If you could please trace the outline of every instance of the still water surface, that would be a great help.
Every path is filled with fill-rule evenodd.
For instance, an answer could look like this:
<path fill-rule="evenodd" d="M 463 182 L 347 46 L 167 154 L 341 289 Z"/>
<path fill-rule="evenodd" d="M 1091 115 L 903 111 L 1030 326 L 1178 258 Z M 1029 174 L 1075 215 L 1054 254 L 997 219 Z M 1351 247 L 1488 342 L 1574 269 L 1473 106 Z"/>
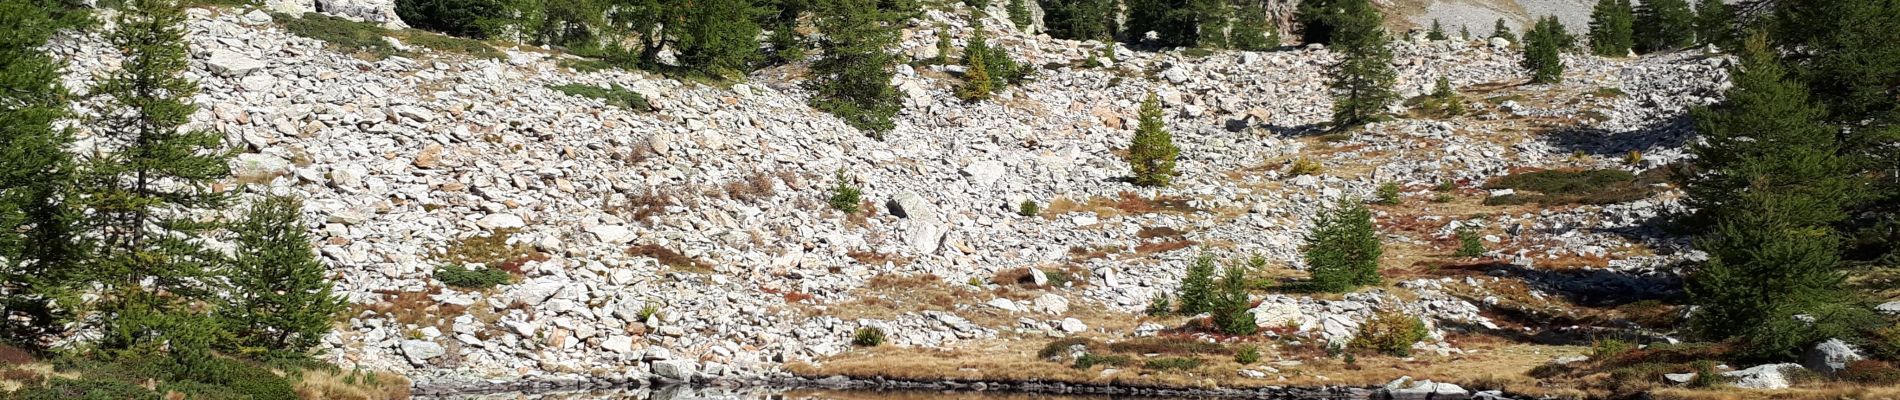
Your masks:
<path fill-rule="evenodd" d="M 1188 398 L 1170 397 L 1092 395 L 1064 395 L 981 392 L 908 391 L 785 389 L 697 388 L 683 387 L 577 392 L 559 392 L 528 394 L 491 394 L 476 396 L 454 396 L 425 398 L 433 400 L 686 400 L 710 399 L 733 400 L 993 400 L 1175 400 Z"/>

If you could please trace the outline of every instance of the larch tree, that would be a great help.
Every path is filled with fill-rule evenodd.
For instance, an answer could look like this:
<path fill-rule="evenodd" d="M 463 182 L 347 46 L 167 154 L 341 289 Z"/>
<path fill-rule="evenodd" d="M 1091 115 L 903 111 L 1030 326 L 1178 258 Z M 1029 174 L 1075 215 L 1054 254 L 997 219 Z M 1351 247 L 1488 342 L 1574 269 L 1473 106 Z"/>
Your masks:
<path fill-rule="evenodd" d="M 1197 23 L 1196 40 L 1195 45 L 1200 47 L 1217 49 L 1230 47 L 1229 30 L 1232 23 L 1233 11 L 1227 0 L 1194 0 L 1193 8 L 1196 14 L 1194 18 Z"/>
<path fill-rule="evenodd" d="M 1334 99 L 1332 123 L 1334 131 L 1342 131 L 1365 125 L 1384 113 L 1387 106 L 1398 98 L 1392 88 L 1396 81 L 1396 75 L 1392 68 L 1392 55 L 1383 26 L 1383 17 L 1365 0 L 1337 0 L 1342 11 L 1336 19 L 1333 48 L 1340 54 L 1340 61 L 1327 70 Z"/>
<path fill-rule="evenodd" d="M 810 101 L 813 107 L 833 114 L 847 123 L 881 140 L 884 133 L 894 128 L 893 118 L 902 107 L 900 95 L 889 83 L 895 71 L 896 58 L 887 50 L 896 43 L 898 26 L 910 14 L 896 10 L 887 10 L 880 7 L 878 0 L 822 0 L 818 4 L 815 22 L 823 37 L 818 44 L 823 53 L 812 66 L 815 94 Z"/>
<path fill-rule="evenodd" d="M 1440 41 L 1447 40 L 1448 38 L 1439 20 L 1434 19 L 1430 29 L 1427 34 L 1427 40 Z"/>
<path fill-rule="evenodd" d="M 1635 43 L 1639 52 L 1650 53 L 1676 50 L 1692 46 L 1695 42 L 1695 15 L 1686 0 L 1649 0 L 1636 7 Z"/>
<path fill-rule="evenodd" d="M 1697 42 L 1702 45 L 1711 45 L 1721 48 L 1734 48 L 1738 34 L 1734 12 L 1721 0 L 1702 0 L 1697 4 L 1695 22 Z"/>
<path fill-rule="evenodd" d="M 1532 83 L 1556 83 L 1562 81 L 1564 66 L 1560 54 L 1572 45 L 1572 38 L 1565 30 L 1561 22 L 1552 15 L 1539 19 L 1531 31 L 1526 32 L 1524 55 L 1521 65 L 1532 72 Z"/>
<path fill-rule="evenodd" d="M 69 118 L 70 95 L 61 83 L 60 63 L 38 49 L 57 31 L 75 21 L 56 15 L 63 10 L 33 0 L 0 0 L 0 227 L 0 264 L 0 335 L 17 345 L 37 347 L 43 338 L 62 332 L 61 324 L 72 318 L 79 299 L 74 287 L 82 281 L 83 237 L 76 229 L 81 214 L 73 205 L 75 162 L 65 148 L 74 137 L 60 122 Z"/>
<path fill-rule="evenodd" d="M 1231 31 L 1231 42 L 1235 49 L 1250 51 L 1263 51 L 1279 46 L 1278 42 L 1269 42 L 1268 30 L 1277 31 L 1268 17 L 1264 7 L 1257 5 L 1241 6 Z"/>
<path fill-rule="evenodd" d="M 1629 0 L 1599 0 L 1592 12 L 1588 36 L 1592 54 L 1605 57 L 1626 57 L 1634 46 L 1634 12 Z"/>
<path fill-rule="evenodd" d="M 1307 243 L 1304 254 L 1313 287 L 1318 290 L 1330 292 L 1346 292 L 1361 286 L 1377 284 L 1381 281 L 1378 262 L 1384 253 L 1369 211 L 1365 206 L 1356 200 L 1346 199 L 1334 207 L 1321 213 L 1315 225 L 1307 235 Z"/>
<path fill-rule="evenodd" d="M 1491 38 L 1501 38 L 1516 44 L 1518 39 L 1515 35 L 1513 30 L 1507 26 L 1505 19 L 1499 18 L 1494 25 L 1494 30 L 1490 37 Z"/>
<path fill-rule="evenodd" d="M 314 253 L 307 226 L 301 215 L 302 203 L 294 198 L 273 196 L 261 200 L 248 211 L 246 219 L 235 226 L 235 252 L 226 276 L 233 290 L 222 302 L 217 314 L 225 330 L 233 335 L 237 347 L 263 349 L 276 352 L 302 353 L 315 346 L 331 329 L 331 323 L 347 303 L 332 293 L 332 283 L 327 279 L 325 268 Z"/>
<path fill-rule="evenodd" d="M 1141 186 L 1159 187 L 1169 185 L 1172 181 L 1179 150 L 1173 143 L 1171 134 L 1164 125 L 1162 109 L 1157 96 L 1150 92 L 1141 104 L 1138 126 L 1130 145 L 1127 158 L 1135 184 Z"/>

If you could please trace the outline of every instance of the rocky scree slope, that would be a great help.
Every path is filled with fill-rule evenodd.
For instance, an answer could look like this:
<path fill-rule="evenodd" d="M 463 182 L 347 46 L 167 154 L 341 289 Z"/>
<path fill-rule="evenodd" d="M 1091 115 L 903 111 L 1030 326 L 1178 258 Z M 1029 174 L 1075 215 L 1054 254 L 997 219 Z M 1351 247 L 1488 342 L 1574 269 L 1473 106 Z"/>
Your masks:
<path fill-rule="evenodd" d="M 327 49 L 321 41 L 287 34 L 268 13 L 235 9 L 192 9 L 189 24 L 193 77 L 203 86 L 195 124 L 222 132 L 239 148 L 237 186 L 304 197 L 340 291 L 358 305 L 347 326 L 324 340 L 333 362 L 408 373 L 424 388 L 468 389 L 519 382 L 621 382 L 746 379 L 774 376 L 782 362 L 816 360 L 848 350 L 851 332 L 863 326 L 883 327 L 897 346 L 943 346 L 1019 333 L 1063 335 L 1090 328 L 1064 316 L 1070 304 L 1133 313 L 1173 286 L 1197 250 L 1141 251 L 1143 228 L 1165 227 L 1184 232 L 1177 239 L 1300 269 L 1298 248 L 1315 212 L 1345 197 L 1367 197 L 1381 181 L 1416 186 L 1455 179 L 1465 190 L 1516 167 L 1578 164 L 1620 168 L 1621 137 L 1632 133 L 1679 139 L 1681 126 L 1651 127 L 1703 102 L 1722 85 L 1721 59 L 1679 54 L 1619 61 L 1569 56 L 1573 78 L 1563 85 L 1520 88 L 1531 96 L 1487 106 L 1482 118 L 1386 121 L 1317 153 L 1309 128 L 1327 118 L 1330 105 L 1320 73 L 1335 55 L 1317 47 L 1276 52 L 1220 52 L 1203 57 L 1115 48 L 1119 63 L 1097 69 L 1080 66 L 1100 45 L 1003 32 L 995 40 L 1036 71 L 1033 80 L 1002 92 L 995 101 L 967 105 L 953 97 L 955 67 L 900 67 L 894 83 L 907 97 L 895 131 L 879 142 L 808 106 L 798 66 L 761 71 L 725 89 L 626 71 L 576 72 L 560 66 L 558 54 L 513 48 L 500 60 L 446 54 L 368 59 Z M 927 275 L 956 284 L 1023 267 L 1072 269 L 1088 285 L 1052 288 L 1034 302 L 1001 297 L 872 319 L 827 307 L 850 302 L 874 277 Z M 1498 243 L 1544 243 L 1496 255 L 1523 264 L 1632 245 L 1604 229 L 1636 227 L 1671 201 L 1666 196 L 1645 204 L 1580 207 L 1449 223 L 1430 235 L 1447 235 L 1461 224 L 1517 229 L 1487 238 Z M 1489 324 L 1476 303 L 1440 291 L 1450 278 L 1404 283 L 1417 292 L 1412 302 L 1375 290 L 1332 301 L 1276 294 L 1264 300 L 1261 324 L 1289 324 L 1340 341 L 1375 309 L 1409 309 L 1434 323 Z M 1442 75 L 1461 88 L 1523 80 L 1515 52 L 1494 42 L 1397 43 L 1401 92 L 1415 96 Z M 1138 101 L 1150 90 L 1160 94 L 1182 155 L 1174 188 L 1138 190 L 1120 181 L 1128 166 L 1113 154 L 1128 142 Z M 459 242 L 507 235 L 490 267 L 519 267 L 519 282 L 480 292 L 445 287 L 431 277 Z M 69 86 L 82 90 L 116 63 L 97 35 L 60 38 L 48 47 L 70 61 Z M 1170 211 L 1130 212 L 1081 207 L 1028 218 L 1014 213 L 1020 202 L 1085 204 L 1124 196 L 1175 201 Z M 933 51 L 936 25 L 968 38 L 970 25 L 958 14 L 934 11 L 904 34 L 903 51 L 922 57 Z M 631 111 L 548 89 L 560 84 L 620 85 L 642 94 L 655 110 Z M 849 217 L 824 206 L 836 170 L 861 183 L 870 211 Z M 1596 116 L 1564 142 L 1527 134 L 1526 118 L 1575 119 Z M 1663 252 L 1604 265 L 1617 271 L 1651 271 L 1685 255 Z M 1280 163 L 1311 152 L 1329 172 L 1296 177 L 1280 172 Z M 1582 93 L 1601 86 L 1620 88 L 1625 97 L 1538 99 L 1535 93 Z M 1661 162 L 1680 155 L 1680 140 L 1655 140 L 1642 151 Z M 968 317 L 976 311 L 1012 315 L 1005 323 L 980 324 Z M 1105 257 L 1079 256 L 1074 248 L 1108 249 Z M 1431 240 L 1394 234 L 1391 240 Z"/>

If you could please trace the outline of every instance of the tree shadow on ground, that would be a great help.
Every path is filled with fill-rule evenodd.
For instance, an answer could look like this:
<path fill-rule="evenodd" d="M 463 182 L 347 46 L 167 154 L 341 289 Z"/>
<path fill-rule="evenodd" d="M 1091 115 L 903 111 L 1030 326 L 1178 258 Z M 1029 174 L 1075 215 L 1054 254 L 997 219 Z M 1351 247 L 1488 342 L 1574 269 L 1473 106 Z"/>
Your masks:
<path fill-rule="evenodd" d="M 1693 120 L 1686 114 L 1678 114 L 1671 117 L 1655 121 L 1634 130 L 1624 131 L 1613 131 L 1582 126 L 1559 128 L 1546 134 L 1545 139 L 1549 144 L 1563 152 L 1596 155 L 1618 155 L 1627 154 L 1631 151 L 1641 151 L 1659 148 L 1679 148 L 1686 145 L 1694 137 Z"/>

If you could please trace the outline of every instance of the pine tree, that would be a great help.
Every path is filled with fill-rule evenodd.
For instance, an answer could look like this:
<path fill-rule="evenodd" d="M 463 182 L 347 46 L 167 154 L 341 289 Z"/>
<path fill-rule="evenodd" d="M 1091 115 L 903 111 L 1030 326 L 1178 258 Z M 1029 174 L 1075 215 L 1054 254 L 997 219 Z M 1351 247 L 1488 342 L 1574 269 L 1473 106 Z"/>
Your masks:
<path fill-rule="evenodd" d="M 809 45 L 804 36 L 797 31 L 801 18 L 806 12 L 810 5 L 808 0 L 774 0 L 771 4 L 767 17 L 761 26 L 771 31 L 767 39 L 773 50 L 769 62 L 779 65 L 804 61 Z M 944 30 L 940 29 L 938 33 L 942 34 Z"/>
<path fill-rule="evenodd" d="M 221 254 L 202 247 L 195 239 L 212 231 L 214 225 L 188 216 L 188 212 L 221 209 L 227 196 L 212 189 L 213 182 L 229 176 L 229 155 L 218 132 L 183 130 L 196 108 L 188 102 L 199 88 L 182 75 L 188 65 L 183 23 L 186 17 L 178 5 L 166 0 L 129 0 L 117 18 L 116 29 L 104 36 L 110 47 L 119 50 L 124 68 L 105 77 L 94 89 L 108 96 L 107 109 L 97 126 L 98 150 L 85 161 L 87 204 L 92 210 L 88 227 L 100 242 L 93 275 L 104 288 L 98 309 L 106 336 L 102 344 L 107 349 L 146 348 L 164 345 L 181 364 L 196 363 L 204 349 L 181 348 L 181 343 L 198 343 L 210 340 L 194 336 L 202 331 L 175 329 L 204 317 L 190 305 L 193 299 L 212 299 L 218 284 L 208 276 L 224 260 Z"/>
<path fill-rule="evenodd" d="M 966 66 L 966 72 L 963 85 L 957 89 L 957 96 L 966 101 L 975 102 L 989 99 L 993 90 L 991 77 L 987 71 L 983 51 L 974 51 L 964 57 L 964 62 Z M 979 39 L 971 43 L 981 43 Z"/>
<path fill-rule="evenodd" d="M 1163 120 L 1163 113 L 1156 95 L 1150 92 L 1142 103 L 1139 115 L 1139 124 L 1130 145 L 1128 159 L 1135 184 L 1141 186 L 1166 186 L 1171 183 L 1179 150 L 1172 142 L 1171 133 L 1166 130 Z"/>
<path fill-rule="evenodd" d="M 894 128 L 893 116 L 901 109 L 900 95 L 890 84 L 896 64 L 895 57 L 886 50 L 896 42 L 898 25 L 907 14 L 881 9 L 877 0 L 822 0 L 814 21 L 824 38 L 819 42 L 824 55 L 812 65 L 816 92 L 810 101 L 813 107 L 836 115 L 847 123 L 881 140 L 884 133 Z"/>
<path fill-rule="evenodd" d="M 1377 284 L 1381 281 L 1378 264 L 1383 251 L 1368 209 L 1357 201 L 1348 199 L 1320 215 L 1314 229 L 1307 234 L 1307 247 L 1304 253 L 1314 289 L 1331 292 L 1345 292 L 1361 286 Z"/>
<path fill-rule="evenodd" d="M 1280 45 L 1276 42 L 1270 42 L 1267 31 L 1273 30 L 1277 39 L 1277 29 L 1273 27 L 1264 7 L 1257 5 L 1241 7 L 1231 32 L 1231 38 L 1234 49 L 1250 51 L 1262 51 L 1271 49 Z"/>
<path fill-rule="evenodd" d="M 1221 279 L 1217 284 L 1218 288 L 1210 311 L 1215 325 L 1221 332 L 1230 335 L 1244 336 L 1254 334 L 1258 328 L 1254 315 L 1250 312 L 1251 302 L 1248 291 L 1249 283 L 1246 278 L 1247 269 L 1237 265 L 1229 265 L 1225 270 Z M 1264 266 L 1265 260 L 1259 257 L 1254 257 L 1249 262 L 1250 267 L 1258 268 Z"/>
<path fill-rule="evenodd" d="M 67 106 L 69 94 L 61 84 L 60 64 L 38 50 L 55 31 L 73 21 L 54 15 L 60 11 L 30 0 L 0 0 L 0 106 L 0 168 L 0 226 L 8 227 L 0 230 L 0 336 L 2 341 L 30 347 L 39 345 L 41 338 L 59 333 L 61 324 L 71 317 L 71 304 L 79 303 L 72 287 L 80 283 L 80 263 L 83 253 L 82 237 L 74 231 L 80 214 L 70 206 L 74 180 L 74 162 L 63 147 L 72 141 L 71 131 L 55 127 L 57 121 L 71 117 Z"/>
<path fill-rule="evenodd" d="M 1341 0 L 1307 0 L 1298 2 L 1295 12 L 1294 19 L 1299 26 L 1298 32 L 1302 43 L 1332 45 L 1333 36 L 1341 9 L 1337 4 Z"/>
<path fill-rule="evenodd" d="M 1733 11 L 1721 0 L 1703 0 L 1697 4 L 1696 11 L 1695 24 L 1698 43 L 1704 45 L 1711 45 L 1721 48 L 1734 48 L 1737 35 Z"/>
<path fill-rule="evenodd" d="M 1622 57 L 1627 55 L 1634 46 L 1634 15 L 1629 0 L 1599 0 L 1592 13 L 1589 35 L 1592 54 L 1605 57 Z"/>
<path fill-rule="evenodd" d="M 1740 351 L 1745 357 L 1788 358 L 1810 343 L 1841 333 L 1859 317 L 1846 296 L 1839 295 L 1844 278 L 1838 259 L 1839 240 L 1828 227 L 1846 216 L 1842 209 L 1855 197 L 1851 164 L 1839 156 L 1836 132 L 1819 119 L 1825 115 L 1799 84 L 1790 80 L 1763 36 L 1748 40 L 1726 101 L 1714 107 L 1697 109 L 1692 114 L 1705 142 L 1692 145 L 1697 172 L 1685 185 L 1689 203 L 1698 210 L 1697 220 L 1715 228 L 1697 241 L 1697 249 L 1708 252 L 1710 259 L 1686 278 L 1685 287 L 1698 308 L 1691 321 L 1696 332 L 1711 339 L 1741 338 L 1746 344 Z M 1806 315 L 1811 322 L 1797 321 L 1796 315 Z"/>
<path fill-rule="evenodd" d="M 1520 65 L 1532 72 L 1532 83 L 1556 83 L 1561 81 L 1564 67 L 1560 54 L 1562 50 L 1570 46 L 1571 38 L 1562 25 L 1553 15 L 1539 19 L 1532 30 L 1526 33 L 1525 57 Z"/>
<path fill-rule="evenodd" d="M 1032 16 L 1027 8 L 1025 0 L 1009 0 L 1006 4 L 1006 11 L 1010 20 L 1015 26 L 1019 30 L 1026 32 L 1030 28 Z"/>
<path fill-rule="evenodd" d="M 1198 23 L 1196 46 L 1216 49 L 1223 48 L 1228 48 L 1230 44 L 1228 33 L 1233 13 L 1226 0 L 1195 0 L 1194 8 L 1196 13 L 1195 19 Z"/>
<path fill-rule="evenodd" d="M 1443 41 L 1448 39 L 1438 19 L 1434 19 L 1431 28 L 1427 35 L 1427 40 L 1438 41 Z"/>
<path fill-rule="evenodd" d="M 346 304 L 342 298 L 331 295 L 332 285 L 325 277 L 325 268 L 312 250 L 306 227 L 301 217 L 301 201 L 286 197 L 269 197 L 253 206 L 242 223 L 235 227 L 237 245 L 227 277 L 233 289 L 218 311 L 218 316 L 225 329 L 234 335 L 238 346 L 284 352 L 301 353 L 314 346 L 331 330 L 331 322 Z"/>
<path fill-rule="evenodd" d="M 934 64 L 943 65 L 949 65 L 951 54 L 954 50 L 953 39 L 949 31 L 948 27 L 939 27 L 937 30 L 937 39 L 936 48 L 938 53 L 933 61 Z"/>
<path fill-rule="evenodd" d="M 1512 30 L 1507 25 L 1505 19 L 1499 17 L 1494 26 L 1494 31 L 1490 37 L 1491 38 L 1501 38 L 1511 42 L 1516 43 L 1517 39 Z"/>
<path fill-rule="evenodd" d="M 963 63 L 966 68 L 973 68 L 977 64 L 971 61 L 979 58 L 990 80 L 991 92 L 999 90 L 1010 84 L 1017 83 L 1025 79 L 1029 71 L 1013 59 L 1008 52 L 999 46 L 989 44 L 984 26 L 979 19 L 972 27 L 974 34 L 966 46 L 963 58 Z"/>
<path fill-rule="evenodd" d="M 1044 20 L 1045 30 L 1053 37 L 1075 40 L 1098 40 L 1107 41 L 1113 38 L 1116 33 L 1117 25 L 1116 18 L 1119 14 L 1116 0 L 1038 0 L 1044 12 Z"/>
<path fill-rule="evenodd" d="M 751 61 L 757 58 L 759 46 L 757 39 L 761 30 L 755 19 L 764 11 L 753 6 L 750 0 L 701 0 L 677 3 L 684 23 L 671 24 L 666 28 L 675 39 L 674 47 L 681 66 L 712 76 L 718 76 L 730 72 L 744 72 Z"/>
<path fill-rule="evenodd" d="M 1686 0 L 1650 0 L 1635 9 L 1635 43 L 1638 51 L 1648 53 L 1677 50 L 1691 46 L 1695 43 L 1695 17 Z"/>
<path fill-rule="evenodd" d="M 1178 312 L 1183 315 L 1194 315 L 1214 311 L 1217 294 L 1215 284 L 1215 262 L 1212 255 L 1204 253 L 1189 267 L 1182 279 L 1178 291 L 1177 297 L 1179 304 Z"/>
<path fill-rule="evenodd" d="M 1461 25 L 1461 31 L 1460 33 L 1462 40 L 1468 41 L 1472 39 L 1472 37 L 1469 31 L 1468 26 Z"/>
<path fill-rule="evenodd" d="M 1391 66 L 1392 54 L 1382 26 L 1383 18 L 1366 0 L 1338 0 L 1341 11 L 1336 27 L 1334 48 L 1341 54 L 1341 60 L 1328 71 L 1334 98 L 1332 125 L 1334 130 L 1343 131 L 1367 124 L 1383 113 L 1386 106 L 1398 97 L 1392 88 L 1397 78 Z"/>

